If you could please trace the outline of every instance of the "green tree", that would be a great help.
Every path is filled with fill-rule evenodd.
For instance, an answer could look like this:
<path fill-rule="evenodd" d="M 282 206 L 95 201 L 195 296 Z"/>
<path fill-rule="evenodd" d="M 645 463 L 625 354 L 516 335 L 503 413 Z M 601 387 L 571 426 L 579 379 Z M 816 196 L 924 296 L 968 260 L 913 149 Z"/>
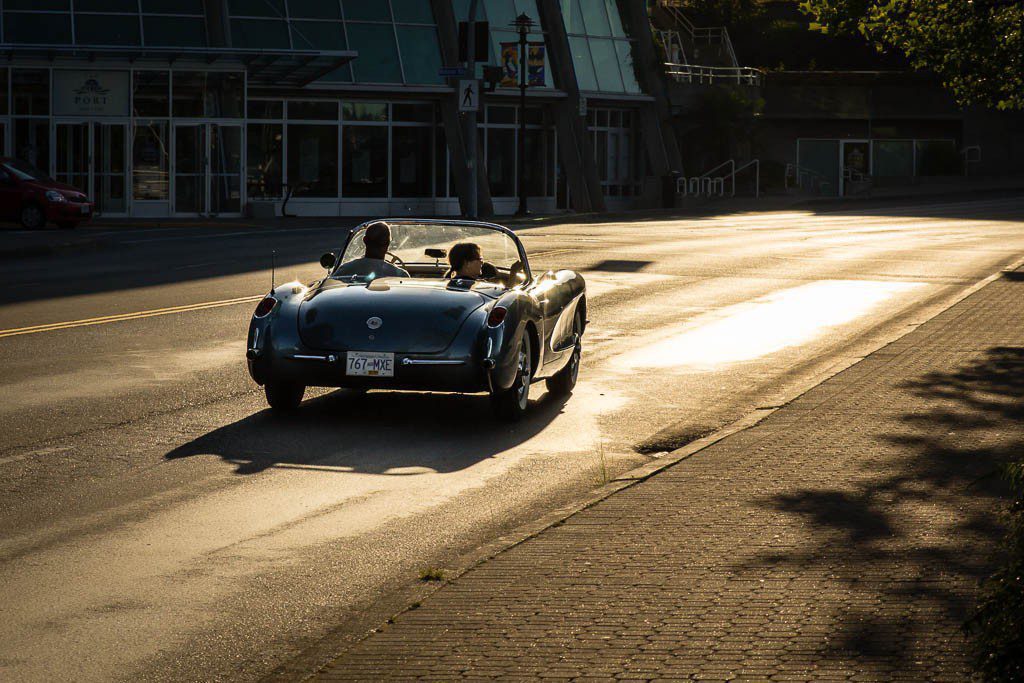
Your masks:
<path fill-rule="evenodd" d="M 816 20 L 812 27 L 823 32 L 839 35 L 860 33 L 881 51 L 896 50 L 903 53 L 915 68 L 931 70 L 936 73 L 960 104 L 981 104 L 1007 110 L 1024 108 L 1024 0 L 802 0 L 801 9 Z"/>

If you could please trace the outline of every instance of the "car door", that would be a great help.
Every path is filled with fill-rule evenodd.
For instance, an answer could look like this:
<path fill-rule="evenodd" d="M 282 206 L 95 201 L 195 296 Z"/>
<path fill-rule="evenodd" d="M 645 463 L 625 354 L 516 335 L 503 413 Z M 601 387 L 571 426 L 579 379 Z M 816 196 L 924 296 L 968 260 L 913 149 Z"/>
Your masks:
<path fill-rule="evenodd" d="M 543 347 L 542 364 L 543 368 L 560 367 L 562 361 L 573 347 L 573 317 L 583 289 L 582 279 L 573 271 L 567 270 L 548 271 L 536 277 L 529 290 L 537 301 L 541 311 L 540 332 Z"/>
<path fill-rule="evenodd" d="M 0 165 L 0 220 L 18 220 L 22 202 L 22 189 L 20 186 L 20 181 L 2 165 Z"/>

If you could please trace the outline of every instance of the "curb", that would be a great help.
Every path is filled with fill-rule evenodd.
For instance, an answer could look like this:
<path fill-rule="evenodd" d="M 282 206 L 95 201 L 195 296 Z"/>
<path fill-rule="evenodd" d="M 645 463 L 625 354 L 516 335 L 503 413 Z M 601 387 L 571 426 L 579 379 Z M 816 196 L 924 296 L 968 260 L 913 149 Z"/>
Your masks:
<path fill-rule="evenodd" d="M 583 512 L 619 492 L 639 484 L 735 434 L 752 428 L 769 416 L 785 407 L 812 389 L 826 382 L 868 357 L 901 340 L 924 324 L 952 308 L 989 284 L 1024 266 L 1023 256 L 956 294 L 950 303 L 928 317 L 907 325 L 899 335 L 865 355 L 842 358 L 828 370 L 827 375 L 796 388 L 780 404 L 758 408 L 710 434 L 620 475 L 581 498 L 522 525 L 472 551 L 457 558 L 453 566 L 445 568 L 446 578 L 436 584 L 410 583 L 378 600 L 373 606 L 356 614 L 338 629 L 261 679 L 262 683 L 281 683 L 285 681 L 310 680 L 347 652 L 352 646 L 382 630 L 400 616 L 419 607 L 421 602 L 471 570 Z"/>

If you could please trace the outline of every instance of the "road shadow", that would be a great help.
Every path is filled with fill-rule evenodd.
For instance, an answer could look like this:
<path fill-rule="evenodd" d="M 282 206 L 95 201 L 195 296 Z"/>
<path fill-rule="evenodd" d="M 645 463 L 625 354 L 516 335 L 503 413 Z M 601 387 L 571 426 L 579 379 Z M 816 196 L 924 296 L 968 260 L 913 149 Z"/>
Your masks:
<path fill-rule="evenodd" d="M 294 414 L 281 415 L 265 410 L 210 432 L 165 454 L 167 460 L 213 455 L 235 465 L 236 474 L 255 474 L 274 467 L 332 469 L 340 472 L 408 476 L 430 471 L 442 473 L 461 470 L 522 444 L 540 433 L 563 411 L 567 399 L 546 394 L 531 403 L 528 413 L 519 423 L 504 423 L 493 416 L 487 396 L 389 391 L 363 393 L 342 389 L 304 402 Z"/>
<path fill-rule="evenodd" d="M 1006 505 L 1010 490 L 997 474 L 999 466 L 1024 456 L 1024 346 L 990 347 L 983 358 L 950 372 L 933 372 L 899 385 L 903 396 L 878 398 L 887 405 L 904 406 L 904 413 L 890 421 L 881 416 L 875 432 L 855 435 L 836 454 L 858 465 L 843 464 L 835 476 L 841 480 L 835 487 L 794 488 L 758 501 L 763 513 L 797 519 L 801 537 L 787 552 L 764 553 L 737 565 L 743 572 L 775 567 L 807 577 L 826 577 L 821 604 L 805 608 L 833 622 L 821 654 L 824 659 L 882 670 L 909 670 L 924 680 L 931 677 L 927 668 L 920 668 L 923 646 L 929 657 L 967 651 L 959 629 L 973 609 L 978 581 L 991 573 L 998 558 L 993 551 L 1005 531 L 994 511 Z"/>

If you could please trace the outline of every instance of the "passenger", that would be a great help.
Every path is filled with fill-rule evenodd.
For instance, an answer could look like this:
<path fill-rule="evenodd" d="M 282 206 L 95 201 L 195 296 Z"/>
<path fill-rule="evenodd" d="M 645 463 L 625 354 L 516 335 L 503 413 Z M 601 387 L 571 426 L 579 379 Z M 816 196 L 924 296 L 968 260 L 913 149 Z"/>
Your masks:
<path fill-rule="evenodd" d="M 391 233 L 389 225 L 382 221 L 376 221 L 367 226 L 362 237 L 365 248 L 365 256 L 346 263 L 334 271 L 334 275 L 339 276 L 354 275 L 365 276 L 372 279 L 383 277 L 409 277 L 408 271 L 384 260 L 387 255 L 391 240 Z"/>
<path fill-rule="evenodd" d="M 460 279 L 475 280 L 482 279 L 484 263 L 480 246 L 474 243 L 465 242 L 454 244 L 447 254 L 451 268 L 449 275 L 452 279 Z"/>

